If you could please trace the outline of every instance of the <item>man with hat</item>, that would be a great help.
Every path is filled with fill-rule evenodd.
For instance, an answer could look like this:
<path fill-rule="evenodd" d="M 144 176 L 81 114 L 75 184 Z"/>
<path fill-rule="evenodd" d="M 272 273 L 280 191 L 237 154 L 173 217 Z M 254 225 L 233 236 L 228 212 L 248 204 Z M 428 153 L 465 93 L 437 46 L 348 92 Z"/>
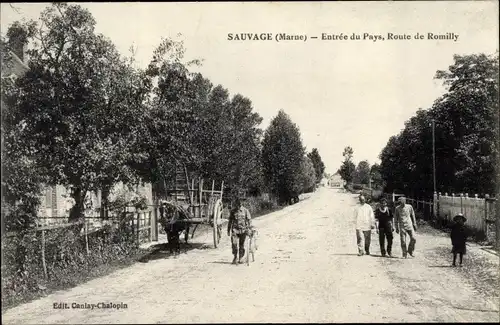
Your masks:
<path fill-rule="evenodd" d="M 400 240 L 402 251 L 403 258 L 407 258 L 408 253 L 412 257 L 414 257 L 414 253 L 416 241 L 415 234 L 417 226 L 414 209 L 410 204 L 406 204 L 406 200 L 404 196 L 398 197 L 398 205 L 395 210 L 395 227 L 396 233 L 400 233 Z M 411 239 L 407 247 L 406 243 L 407 236 Z"/>
<path fill-rule="evenodd" d="M 241 200 L 238 196 L 234 201 L 232 209 L 230 213 L 227 231 L 228 236 L 231 236 L 232 252 L 234 257 L 232 263 L 237 265 L 238 257 L 239 252 L 239 263 L 242 264 L 243 262 L 243 257 L 245 253 L 245 240 L 247 235 L 247 231 L 251 226 L 251 216 L 249 210 L 241 205 Z"/>
<path fill-rule="evenodd" d="M 461 256 L 459 262 L 462 267 L 463 256 L 466 252 L 466 247 L 467 231 L 465 225 L 466 219 L 461 212 L 455 216 L 453 220 L 455 223 L 453 227 L 450 235 L 452 243 L 453 262 L 453 266 L 456 266 L 456 261 L 457 255 Z"/>

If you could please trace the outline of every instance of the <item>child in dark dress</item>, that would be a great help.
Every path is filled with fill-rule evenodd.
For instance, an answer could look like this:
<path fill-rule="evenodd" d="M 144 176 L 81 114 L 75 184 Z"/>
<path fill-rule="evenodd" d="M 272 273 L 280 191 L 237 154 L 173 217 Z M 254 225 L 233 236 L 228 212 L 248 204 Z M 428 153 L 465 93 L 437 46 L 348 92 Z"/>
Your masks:
<path fill-rule="evenodd" d="M 462 267 L 463 257 L 466 253 L 466 248 L 467 230 L 465 226 L 466 218 L 461 214 L 459 214 L 453 218 L 454 223 L 451 233 L 452 248 L 453 258 L 453 266 L 456 266 L 456 260 L 458 254 L 460 258 L 459 262 Z"/>

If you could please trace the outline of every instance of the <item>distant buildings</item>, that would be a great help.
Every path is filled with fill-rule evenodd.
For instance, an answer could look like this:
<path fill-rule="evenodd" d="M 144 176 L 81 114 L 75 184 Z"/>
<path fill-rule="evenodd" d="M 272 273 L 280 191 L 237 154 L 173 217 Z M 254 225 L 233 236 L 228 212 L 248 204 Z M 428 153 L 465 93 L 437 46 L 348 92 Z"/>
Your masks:
<path fill-rule="evenodd" d="M 344 188 L 345 182 L 340 175 L 341 174 L 336 173 L 335 174 L 331 176 L 328 180 L 328 185 L 329 187 L 338 188 Z"/>

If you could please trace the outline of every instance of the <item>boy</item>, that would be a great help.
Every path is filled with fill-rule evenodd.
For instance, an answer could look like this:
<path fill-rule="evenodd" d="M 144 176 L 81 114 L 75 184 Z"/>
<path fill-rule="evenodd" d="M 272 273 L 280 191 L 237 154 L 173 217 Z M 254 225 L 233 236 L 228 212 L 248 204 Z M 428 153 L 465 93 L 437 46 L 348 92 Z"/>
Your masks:
<path fill-rule="evenodd" d="M 466 219 L 461 213 L 455 216 L 453 220 L 455 223 L 453 226 L 450 237 L 452 242 L 453 264 L 451 265 L 456 266 L 456 260 L 458 254 L 460 256 L 459 265 L 462 266 L 463 259 L 463 255 L 465 255 L 466 251 L 466 245 L 467 231 L 465 225 Z"/>

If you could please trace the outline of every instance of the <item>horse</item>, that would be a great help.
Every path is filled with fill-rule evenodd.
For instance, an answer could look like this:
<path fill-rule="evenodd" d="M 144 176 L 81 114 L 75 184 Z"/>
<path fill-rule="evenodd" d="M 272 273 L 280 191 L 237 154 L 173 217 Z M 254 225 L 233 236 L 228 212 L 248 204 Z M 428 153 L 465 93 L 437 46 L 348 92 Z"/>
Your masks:
<path fill-rule="evenodd" d="M 184 238 L 186 245 L 188 242 L 190 226 L 189 223 L 183 221 L 188 219 L 186 212 L 179 208 L 171 204 L 164 203 L 160 209 L 160 221 L 167 235 L 168 246 L 171 254 L 175 254 L 176 255 L 180 254 L 180 236 L 183 231 L 184 233 Z"/>

